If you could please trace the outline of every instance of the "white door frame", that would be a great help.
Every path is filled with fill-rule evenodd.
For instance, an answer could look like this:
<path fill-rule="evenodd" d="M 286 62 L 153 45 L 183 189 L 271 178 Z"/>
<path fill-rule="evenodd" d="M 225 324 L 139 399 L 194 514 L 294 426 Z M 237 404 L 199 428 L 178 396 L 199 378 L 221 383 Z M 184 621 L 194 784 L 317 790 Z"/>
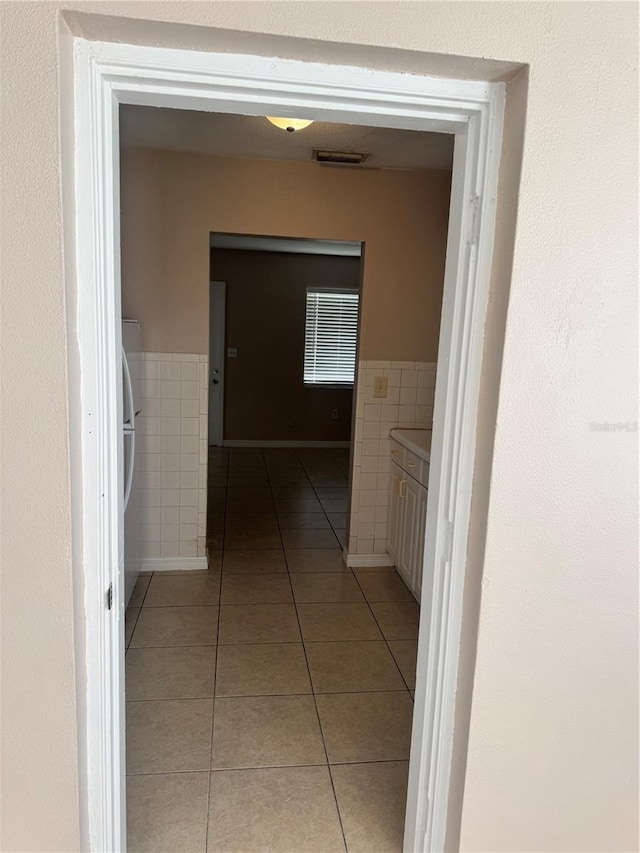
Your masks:
<path fill-rule="evenodd" d="M 471 498 L 479 382 L 492 250 L 505 92 L 505 84 L 437 78 L 291 60 L 86 41 L 74 39 L 75 205 L 75 272 L 68 284 L 70 375 L 79 379 L 70 389 L 80 412 L 71 434 L 80 436 L 72 452 L 76 536 L 81 545 L 77 569 L 82 600 L 78 601 L 78 659 L 81 772 L 90 850 L 97 851 L 125 850 L 123 671 L 124 582 L 118 568 L 121 437 L 119 175 L 118 105 L 122 103 L 259 115 L 302 115 L 316 120 L 455 133 L 454 165 L 435 404 L 425 555 L 425 578 L 432 578 L 433 617 L 423 585 L 422 625 L 430 627 L 420 634 L 404 851 L 443 850 L 447 812 L 463 590 Z M 114 608 L 106 608 L 106 592 L 112 584 Z"/>
<path fill-rule="evenodd" d="M 209 342 L 208 365 L 208 417 L 207 430 L 209 446 L 222 446 L 224 435 L 224 392 L 226 357 L 226 283 L 219 281 L 209 281 Z M 221 404 L 215 414 L 215 418 L 212 402 L 212 386 L 215 379 L 218 384 Z M 218 303 L 222 303 L 223 309 L 222 318 L 216 318 L 218 322 L 214 324 L 213 308 L 214 294 L 216 294 Z M 214 329 L 217 325 L 217 345 L 218 353 L 214 355 Z M 214 369 L 219 371 L 214 377 Z M 215 364 L 220 365 L 216 369 Z"/>

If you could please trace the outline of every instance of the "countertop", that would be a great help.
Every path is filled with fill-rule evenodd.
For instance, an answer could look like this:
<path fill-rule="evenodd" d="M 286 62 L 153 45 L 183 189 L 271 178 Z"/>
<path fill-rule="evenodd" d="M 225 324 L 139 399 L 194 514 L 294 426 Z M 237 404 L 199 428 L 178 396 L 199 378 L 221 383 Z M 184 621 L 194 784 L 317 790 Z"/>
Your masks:
<path fill-rule="evenodd" d="M 403 446 L 430 463 L 430 456 L 432 432 L 430 429 L 411 429 L 395 428 L 390 431 L 390 436 Z"/>

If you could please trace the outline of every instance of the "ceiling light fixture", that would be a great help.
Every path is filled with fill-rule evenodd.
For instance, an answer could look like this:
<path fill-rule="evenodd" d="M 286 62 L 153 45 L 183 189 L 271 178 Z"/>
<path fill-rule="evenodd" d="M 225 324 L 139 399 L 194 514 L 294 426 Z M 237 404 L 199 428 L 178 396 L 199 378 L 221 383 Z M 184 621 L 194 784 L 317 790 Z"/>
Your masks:
<path fill-rule="evenodd" d="M 281 129 L 291 133 L 305 128 L 312 124 L 314 120 L 308 120 L 293 118 L 287 118 L 266 116 L 266 119 L 275 126 Z"/>

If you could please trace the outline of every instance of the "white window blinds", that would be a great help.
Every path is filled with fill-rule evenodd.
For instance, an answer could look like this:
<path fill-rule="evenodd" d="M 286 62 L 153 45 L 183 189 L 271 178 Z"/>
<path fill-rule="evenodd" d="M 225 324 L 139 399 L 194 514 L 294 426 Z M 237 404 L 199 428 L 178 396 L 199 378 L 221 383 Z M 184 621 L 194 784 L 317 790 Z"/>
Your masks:
<path fill-rule="evenodd" d="M 356 350 L 359 294 L 356 290 L 307 289 L 306 307 L 304 366 L 304 384 L 354 384 Z"/>

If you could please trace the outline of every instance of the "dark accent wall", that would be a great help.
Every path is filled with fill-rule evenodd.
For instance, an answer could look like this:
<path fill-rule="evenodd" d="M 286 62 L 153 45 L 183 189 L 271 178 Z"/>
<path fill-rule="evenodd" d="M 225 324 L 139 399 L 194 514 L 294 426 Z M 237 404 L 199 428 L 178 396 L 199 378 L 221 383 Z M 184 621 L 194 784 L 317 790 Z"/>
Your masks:
<path fill-rule="evenodd" d="M 351 435 L 352 389 L 307 388 L 303 383 L 304 328 L 307 286 L 360 287 L 360 258 L 214 249 L 211 253 L 211 280 L 226 282 L 226 348 L 237 348 L 237 357 L 225 360 L 225 398 L 224 439 L 269 440 L 348 441 Z M 330 415 L 335 408 L 340 414 L 336 421 Z"/>

